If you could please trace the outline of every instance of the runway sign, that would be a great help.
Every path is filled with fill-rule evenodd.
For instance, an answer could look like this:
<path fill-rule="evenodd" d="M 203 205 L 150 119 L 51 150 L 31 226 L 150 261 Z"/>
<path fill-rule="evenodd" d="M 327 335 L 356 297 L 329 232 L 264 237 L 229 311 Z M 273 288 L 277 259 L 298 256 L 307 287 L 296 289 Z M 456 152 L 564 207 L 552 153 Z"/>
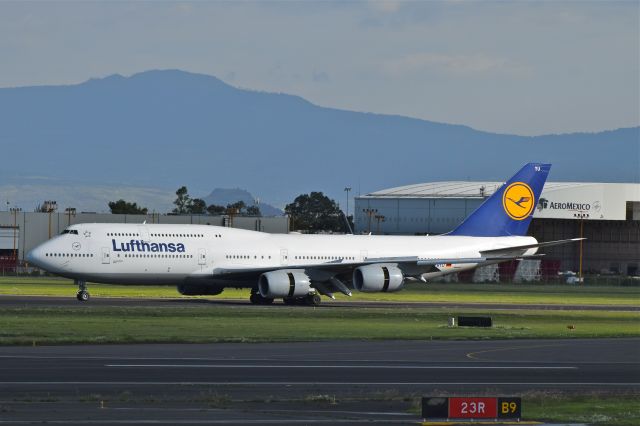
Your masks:
<path fill-rule="evenodd" d="M 492 321 L 491 317 L 480 317 L 462 316 L 458 316 L 458 326 L 463 327 L 461 326 L 474 327 L 492 327 Z"/>
<path fill-rule="evenodd" d="M 422 418 L 428 419 L 520 419 L 521 415 L 521 398 L 502 397 L 422 397 Z"/>

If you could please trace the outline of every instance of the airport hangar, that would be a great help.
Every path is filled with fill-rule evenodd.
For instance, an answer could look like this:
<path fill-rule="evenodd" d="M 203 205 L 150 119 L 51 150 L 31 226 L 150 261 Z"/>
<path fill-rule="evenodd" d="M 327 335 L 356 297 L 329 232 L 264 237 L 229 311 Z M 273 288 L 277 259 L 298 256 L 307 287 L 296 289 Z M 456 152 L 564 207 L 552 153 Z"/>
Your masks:
<path fill-rule="evenodd" d="M 480 268 L 466 276 L 450 278 L 474 282 L 493 281 L 544 281 L 557 280 L 559 272 L 570 271 L 579 272 L 582 257 L 582 270 L 587 274 L 634 276 L 640 275 L 640 184 L 626 183 L 547 182 L 537 204 L 529 231 L 539 242 L 581 237 L 587 238 L 582 247 L 582 256 L 579 243 L 546 248 L 544 259 L 510 262 Z M 424 183 L 386 189 L 355 197 L 355 232 L 394 235 L 416 235 L 441 234 L 451 231 L 501 186 L 502 182 L 447 181 Z"/>

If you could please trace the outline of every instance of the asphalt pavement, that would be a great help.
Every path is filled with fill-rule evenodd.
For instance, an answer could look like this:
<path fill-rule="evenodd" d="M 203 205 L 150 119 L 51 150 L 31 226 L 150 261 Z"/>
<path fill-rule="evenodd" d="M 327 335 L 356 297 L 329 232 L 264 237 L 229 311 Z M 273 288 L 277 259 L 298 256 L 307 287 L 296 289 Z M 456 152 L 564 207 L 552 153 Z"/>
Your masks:
<path fill-rule="evenodd" d="M 415 424 L 420 418 L 409 410 L 420 395 L 491 393 L 505 395 L 521 394 L 534 390 L 565 392 L 640 392 L 640 339 L 575 339 L 567 340 L 458 341 L 339 341 L 305 343 L 100 345 L 25 347 L 0 347 L 0 423 L 57 422 L 67 424 L 153 423 L 166 424 L 206 423 L 239 424 L 355 424 L 366 422 Z"/>
<path fill-rule="evenodd" d="M 178 307 L 227 306 L 250 306 L 248 299 L 184 298 L 119 298 L 93 297 L 87 302 L 80 302 L 76 299 L 74 290 L 70 292 L 69 297 L 0 295 L 0 307 L 24 307 L 28 306 L 51 307 L 84 307 L 88 308 L 104 306 L 123 307 L 134 307 L 138 306 L 153 307 L 163 307 L 167 306 Z M 402 302 L 368 301 L 358 300 L 356 295 L 353 300 L 345 301 L 336 301 L 323 297 L 323 301 L 319 308 L 350 308 L 354 307 L 385 308 L 458 308 L 501 310 L 580 310 L 640 312 L 640 306 L 634 305 L 613 305 L 541 304 L 472 303 L 464 302 L 457 303 L 447 302 Z M 289 306 L 277 301 L 272 306 Z M 299 308 L 308 308 L 306 305 Z"/>

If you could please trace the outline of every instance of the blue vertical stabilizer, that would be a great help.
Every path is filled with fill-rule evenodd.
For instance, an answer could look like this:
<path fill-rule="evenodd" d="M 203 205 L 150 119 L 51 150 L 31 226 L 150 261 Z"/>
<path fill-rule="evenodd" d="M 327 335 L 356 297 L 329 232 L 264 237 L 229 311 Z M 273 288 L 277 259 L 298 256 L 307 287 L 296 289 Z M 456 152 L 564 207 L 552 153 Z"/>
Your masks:
<path fill-rule="evenodd" d="M 528 163 L 519 171 L 456 228 L 447 235 L 482 236 L 521 236 L 526 235 L 530 221 L 551 167 L 551 164 Z"/>

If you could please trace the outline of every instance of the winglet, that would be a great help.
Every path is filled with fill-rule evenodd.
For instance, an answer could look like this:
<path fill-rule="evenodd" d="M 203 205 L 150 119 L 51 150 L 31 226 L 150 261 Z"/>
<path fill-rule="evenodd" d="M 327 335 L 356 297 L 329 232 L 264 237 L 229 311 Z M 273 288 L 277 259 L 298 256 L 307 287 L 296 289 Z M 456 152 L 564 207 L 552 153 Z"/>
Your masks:
<path fill-rule="evenodd" d="M 520 236 L 526 235 L 529 224 L 550 170 L 551 164 L 533 163 L 528 163 L 481 205 L 455 229 L 447 235 L 486 236 L 507 236 L 511 235 Z"/>

